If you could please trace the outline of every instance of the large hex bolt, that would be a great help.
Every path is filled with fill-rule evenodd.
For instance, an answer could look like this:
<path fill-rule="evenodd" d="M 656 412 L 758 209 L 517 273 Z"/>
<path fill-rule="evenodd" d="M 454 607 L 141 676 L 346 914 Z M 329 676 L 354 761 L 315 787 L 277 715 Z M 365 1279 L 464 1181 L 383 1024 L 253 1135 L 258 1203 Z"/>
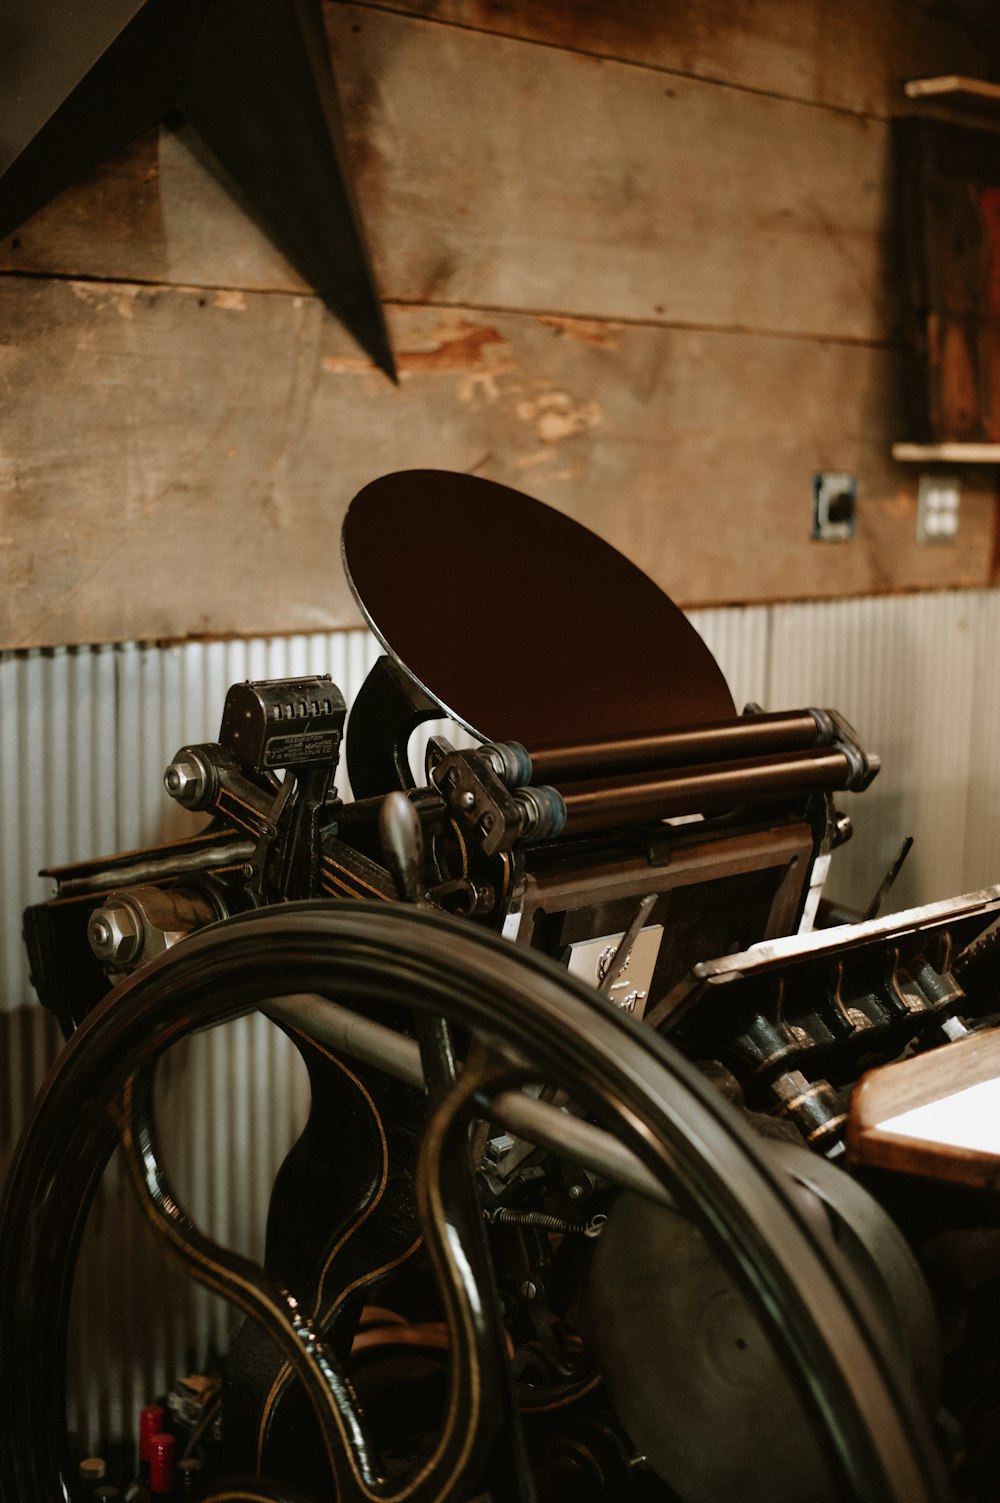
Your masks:
<path fill-rule="evenodd" d="M 202 805 L 209 781 L 205 766 L 190 748 L 182 748 L 164 772 L 164 786 L 171 797 L 185 808 L 196 809 Z"/>
<path fill-rule="evenodd" d="M 138 955 L 143 939 L 142 927 L 136 914 L 124 902 L 112 900 L 92 912 L 87 927 L 88 940 L 95 956 L 104 962 L 117 965 L 125 965 Z"/>

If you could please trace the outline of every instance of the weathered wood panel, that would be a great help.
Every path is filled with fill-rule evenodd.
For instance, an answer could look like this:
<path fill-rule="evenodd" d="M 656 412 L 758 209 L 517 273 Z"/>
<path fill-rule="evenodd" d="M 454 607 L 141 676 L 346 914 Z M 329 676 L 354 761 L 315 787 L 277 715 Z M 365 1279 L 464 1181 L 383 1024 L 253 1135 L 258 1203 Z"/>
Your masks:
<path fill-rule="evenodd" d="M 432 27 L 337 6 L 333 13 L 347 118 L 366 122 L 355 164 L 360 202 L 372 205 L 376 272 L 387 291 L 402 298 L 707 325 L 868 338 L 886 334 L 883 224 L 889 146 L 884 124 L 618 64 L 452 28 Z M 433 196 L 422 200 L 421 183 L 434 183 Z"/>
<path fill-rule="evenodd" d="M 437 309 L 394 309 L 392 329 L 402 371 L 398 389 L 374 371 L 312 298 L 10 279 L 0 280 L 0 319 L 9 339 L 1 369 L 6 445 L 0 465 L 0 640 L 6 646 L 308 629 L 357 621 L 340 570 L 338 542 L 342 509 L 363 482 L 399 467 L 430 466 L 472 471 L 518 485 L 608 536 L 684 604 L 789 598 L 985 582 L 988 576 L 993 504 L 987 491 L 966 491 L 959 543 L 948 549 L 916 547 L 911 479 L 888 461 L 899 356 L 865 347 Z M 859 538 L 851 545 L 819 544 L 809 539 L 811 476 L 816 468 L 847 468 L 860 474 Z M 390 567 L 406 569 L 406 539 L 386 539 Z"/>
<path fill-rule="evenodd" d="M 865 339 L 886 338 L 894 324 L 885 263 L 890 141 L 885 123 L 582 55 L 353 6 L 334 6 L 330 18 L 359 200 L 372 244 L 379 288 L 386 299 Z M 166 133 L 158 155 L 150 136 L 36 216 L 2 247 L 1 268 L 198 286 L 297 287 L 294 276 L 176 138 Z"/>
<path fill-rule="evenodd" d="M 538 42 L 885 118 L 903 106 L 902 85 L 906 79 L 944 72 L 965 72 L 988 78 L 1000 77 L 1000 43 L 995 2 L 946 4 L 937 11 L 910 0 L 794 0 L 640 0 L 609 4 L 603 0 L 394 0 L 385 8 Z"/>

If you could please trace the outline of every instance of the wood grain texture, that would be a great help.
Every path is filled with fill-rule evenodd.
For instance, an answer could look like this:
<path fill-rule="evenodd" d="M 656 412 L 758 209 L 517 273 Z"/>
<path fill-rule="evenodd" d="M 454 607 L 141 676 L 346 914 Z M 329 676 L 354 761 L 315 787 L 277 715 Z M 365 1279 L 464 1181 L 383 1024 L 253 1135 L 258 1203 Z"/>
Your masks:
<path fill-rule="evenodd" d="M 355 158 L 359 197 L 372 206 L 376 272 L 388 294 L 406 299 L 860 338 L 883 338 L 892 322 L 886 298 L 883 212 L 887 193 L 888 137 L 883 124 L 604 61 L 453 28 L 420 26 L 394 16 L 337 6 L 332 13 L 346 116 L 364 122 L 364 154 Z M 435 184 L 426 200 L 417 184 Z"/>
<path fill-rule="evenodd" d="M 868 348 L 431 308 L 393 310 L 392 331 L 402 373 L 398 390 L 374 371 L 312 297 L 0 279 L 0 321 L 9 338 L 0 369 L 5 438 L 0 467 L 0 640 L 5 646 L 305 630 L 357 622 L 339 567 L 339 530 L 343 509 L 360 486 L 378 474 L 409 467 L 455 468 L 502 480 L 553 504 L 605 536 L 685 605 L 985 583 L 992 541 L 992 497 L 969 481 L 958 545 L 946 550 L 915 546 L 913 478 L 888 459 L 898 356 Z M 809 537 L 811 474 L 819 467 L 860 473 L 859 538 L 849 546 L 813 543 Z M 387 568 L 406 569 L 406 538 L 387 539 Z"/>
<path fill-rule="evenodd" d="M 718 0 L 637 0 L 609 5 L 606 0 L 398 0 L 372 0 L 379 7 L 647 66 L 883 118 L 891 115 L 901 106 L 903 81 L 931 72 L 970 72 L 983 79 L 1000 77 L 1000 45 L 995 4 L 965 0 L 936 7 L 909 0 L 842 0 L 836 7 L 822 0 Z"/>
<path fill-rule="evenodd" d="M 895 1117 L 989 1080 L 1000 1078 L 1000 1028 L 986 1028 L 949 1044 L 910 1059 L 876 1068 L 864 1074 L 851 1098 L 851 1130 L 868 1131 Z"/>
<path fill-rule="evenodd" d="M 1000 1076 L 1000 1029 L 987 1029 L 919 1056 L 868 1071 L 852 1093 L 847 1130 L 847 1153 L 851 1162 L 992 1190 L 1000 1188 L 1000 1153 L 940 1143 L 883 1129 L 882 1124 L 900 1115 Z"/>
<path fill-rule="evenodd" d="M 898 322 L 891 293 L 887 249 L 890 149 L 886 123 L 563 51 L 348 5 L 330 7 L 331 33 L 359 202 L 371 241 L 378 285 L 383 298 L 867 340 L 890 338 Z M 160 148 L 149 135 L 37 215 L 0 248 L 0 269 L 214 287 L 300 289 L 301 283 L 176 135 L 164 131 Z"/>

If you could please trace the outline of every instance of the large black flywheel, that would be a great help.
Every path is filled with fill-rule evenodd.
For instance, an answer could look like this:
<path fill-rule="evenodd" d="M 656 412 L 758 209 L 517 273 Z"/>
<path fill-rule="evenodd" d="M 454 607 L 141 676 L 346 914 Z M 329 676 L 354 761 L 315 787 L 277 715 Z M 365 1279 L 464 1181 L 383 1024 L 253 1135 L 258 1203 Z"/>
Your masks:
<path fill-rule="evenodd" d="M 578 1113 L 616 1142 L 642 1181 L 691 1221 L 756 1314 L 810 1424 L 839 1498 L 876 1503 L 931 1503 L 950 1494 L 915 1384 L 856 1272 L 805 1209 L 789 1177 L 736 1112 L 680 1053 L 543 958 L 436 912 L 393 905 L 311 902 L 261 910 L 200 931 L 120 986 L 89 1015 L 52 1069 L 21 1140 L 0 1213 L 0 1493 L 1 1503 L 53 1503 L 71 1491 L 64 1394 L 68 1313 L 80 1237 L 97 1184 L 115 1144 L 122 1141 L 148 1218 L 191 1274 L 226 1295 L 267 1330 L 308 1395 L 329 1461 L 329 1496 L 351 1503 L 443 1503 L 482 1495 L 530 1498 L 532 1483 L 520 1462 L 485 1228 L 469 1168 L 469 1123 L 501 1117 L 512 1092 L 540 1082 L 569 1094 Z M 213 1244 L 193 1226 L 174 1194 L 159 1159 L 151 1102 L 155 1062 L 184 1036 L 285 996 L 312 994 L 367 1017 L 397 1006 L 449 1024 L 467 1060 L 454 1079 L 434 1082 L 417 1174 L 417 1209 L 450 1340 L 447 1392 L 437 1433 L 406 1471 L 384 1469 L 348 1376 L 294 1299 L 257 1267 Z M 280 1499 L 293 1495 L 280 1479 L 220 1484 L 213 1498 Z M 490 1459 L 506 1456 L 503 1481 L 489 1471 Z"/>

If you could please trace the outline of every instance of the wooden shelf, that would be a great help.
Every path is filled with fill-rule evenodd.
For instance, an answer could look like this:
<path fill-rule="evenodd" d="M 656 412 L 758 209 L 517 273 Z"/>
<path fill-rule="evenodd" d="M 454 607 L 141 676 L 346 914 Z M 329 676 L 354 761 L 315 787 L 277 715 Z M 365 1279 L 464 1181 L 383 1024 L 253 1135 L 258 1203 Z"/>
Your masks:
<path fill-rule="evenodd" d="M 904 86 L 906 95 L 911 98 L 947 103 L 1000 116 L 1000 85 L 959 75 L 944 75 L 907 81 Z"/>
<path fill-rule="evenodd" d="M 959 464 L 1000 464 L 1000 444 L 986 443 L 947 442 L 932 444 L 922 444 L 906 442 L 897 442 L 892 445 L 892 458 L 902 462 L 947 462 Z"/>

